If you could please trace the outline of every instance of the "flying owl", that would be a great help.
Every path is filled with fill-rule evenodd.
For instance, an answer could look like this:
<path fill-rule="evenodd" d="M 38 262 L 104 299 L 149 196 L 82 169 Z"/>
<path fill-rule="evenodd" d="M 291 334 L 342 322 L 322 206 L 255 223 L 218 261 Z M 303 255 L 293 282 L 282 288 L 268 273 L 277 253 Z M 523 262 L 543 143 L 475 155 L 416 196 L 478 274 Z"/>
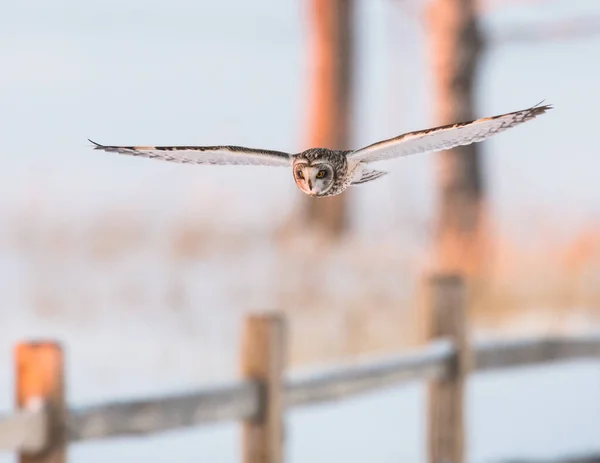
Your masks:
<path fill-rule="evenodd" d="M 304 193 L 313 197 L 324 197 L 338 195 L 351 186 L 363 184 L 379 178 L 387 173 L 370 167 L 369 163 L 420 153 L 446 150 L 458 146 L 479 142 L 493 135 L 532 119 L 548 111 L 553 106 L 539 104 L 527 109 L 472 121 L 458 123 L 407 133 L 375 143 L 357 150 L 335 150 L 324 148 L 312 148 L 296 154 L 276 151 L 233 146 L 104 146 L 89 140 L 97 149 L 129 155 L 160 159 L 173 162 L 193 164 L 277 166 L 291 168 L 296 185 Z"/>

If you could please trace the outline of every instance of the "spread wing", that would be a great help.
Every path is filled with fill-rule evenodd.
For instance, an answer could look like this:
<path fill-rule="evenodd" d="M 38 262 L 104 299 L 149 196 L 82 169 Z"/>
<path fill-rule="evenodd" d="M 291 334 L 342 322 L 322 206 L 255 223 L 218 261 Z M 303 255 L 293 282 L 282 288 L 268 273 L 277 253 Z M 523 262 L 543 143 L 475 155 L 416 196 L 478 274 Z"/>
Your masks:
<path fill-rule="evenodd" d="M 540 106 L 540 104 L 527 109 L 501 115 L 448 125 L 404 134 L 394 138 L 378 142 L 348 154 L 348 159 L 365 162 L 371 162 L 425 152 L 445 150 L 461 145 L 466 145 L 483 140 L 493 135 L 530 120 L 552 109 L 551 105 Z"/>
<path fill-rule="evenodd" d="M 94 149 L 134 156 L 138 156 L 163 160 L 180 163 L 197 164 L 230 165 L 291 166 L 291 155 L 284 152 L 257 149 L 235 146 L 105 146 L 87 139 L 95 145 Z"/>

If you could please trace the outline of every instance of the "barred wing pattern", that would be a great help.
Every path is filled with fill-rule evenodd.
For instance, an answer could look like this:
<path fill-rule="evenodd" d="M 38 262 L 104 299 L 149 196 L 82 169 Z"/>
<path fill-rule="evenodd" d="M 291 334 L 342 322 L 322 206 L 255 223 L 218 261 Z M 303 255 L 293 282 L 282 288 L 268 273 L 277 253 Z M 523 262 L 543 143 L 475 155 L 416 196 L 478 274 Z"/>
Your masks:
<path fill-rule="evenodd" d="M 233 165 L 287 166 L 291 166 L 291 155 L 285 152 L 257 149 L 235 146 L 105 146 L 87 139 L 95 145 L 95 149 L 118 153 L 127 155 L 144 157 L 180 163 L 195 164 Z"/>
<path fill-rule="evenodd" d="M 420 153 L 444 150 L 481 141 L 493 135 L 530 120 L 552 109 L 551 105 L 540 106 L 541 103 L 530 108 L 514 112 L 467 122 L 463 122 L 404 134 L 394 138 L 378 142 L 353 152 L 348 155 L 349 160 L 365 162 L 372 162 Z"/>

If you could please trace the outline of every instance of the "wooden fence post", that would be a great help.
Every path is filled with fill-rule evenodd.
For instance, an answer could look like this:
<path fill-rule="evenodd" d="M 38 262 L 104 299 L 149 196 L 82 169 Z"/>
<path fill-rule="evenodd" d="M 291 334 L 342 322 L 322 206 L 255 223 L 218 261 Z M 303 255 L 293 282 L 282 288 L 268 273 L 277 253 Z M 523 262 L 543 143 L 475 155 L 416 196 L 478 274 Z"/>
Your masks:
<path fill-rule="evenodd" d="M 48 413 L 46 446 L 43 450 L 34 454 L 22 453 L 18 456 L 20 463 L 65 463 L 67 451 L 66 446 L 66 412 L 64 388 L 64 362 L 62 348 L 58 343 L 44 341 L 19 344 L 15 350 L 16 378 L 16 407 L 23 408 L 29 406 L 37 401 L 41 401 Z"/>
<path fill-rule="evenodd" d="M 465 463 L 464 399 L 466 378 L 470 365 L 467 326 L 467 292 L 463 279 L 456 275 L 435 275 L 428 280 L 427 336 L 430 341 L 445 337 L 452 341 L 456 349 L 455 361 L 448 375 L 429 384 L 428 449 L 430 463 Z"/>
<path fill-rule="evenodd" d="M 284 454 L 284 380 L 283 376 L 285 365 L 287 345 L 285 323 L 283 316 L 276 314 L 250 315 L 246 320 L 242 346 L 242 374 L 245 379 L 261 382 L 262 388 L 261 410 L 257 416 L 243 423 L 243 463 L 283 463 Z"/>

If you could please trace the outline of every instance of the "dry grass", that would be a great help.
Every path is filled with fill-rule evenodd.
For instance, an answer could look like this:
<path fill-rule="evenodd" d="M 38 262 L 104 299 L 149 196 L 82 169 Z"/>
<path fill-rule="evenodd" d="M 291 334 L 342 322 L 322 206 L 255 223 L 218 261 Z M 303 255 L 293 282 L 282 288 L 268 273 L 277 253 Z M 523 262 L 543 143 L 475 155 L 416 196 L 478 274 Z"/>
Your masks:
<path fill-rule="evenodd" d="M 219 294 L 239 313 L 256 307 L 253 301 L 286 311 L 290 318 L 293 342 L 290 353 L 294 365 L 401 348 L 418 342 L 418 292 L 420 276 L 426 269 L 426 250 L 392 234 L 375 240 L 352 235 L 334 245 L 321 237 L 261 230 L 255 231 L 218 227 L 207 218 L 185 215 L 160 226 L 151 220 L 151 215 L 137 214 L 131 209 L 121 208 L 93 217 L 86 227 L 73 227 L 77 219 L 40 221 L 30 214 L 15 216 L 7 223 L 9 231 L 0 246 L 13 253 L 26 268 L 21 281 L 22 300 L 41 317 L 80 316 L 82 310 L 91 312 L 112 304 L 119 310 L 132 311 L 160 307 L 173 310 L 174 316 L 194 320 L 189 314 L 206 301 L 197 289 L 200 279 L 209 277 L 220 268 L 226 276 L 240 265 L 262 256 L 255 269 L 250 263 L 248 273 L 222 282 Z M 495 239 L 489 280 L 474 287 L 471 313 L 474 327 L 479 330 L 513 333 L 520 326 L 530 330 L 563 330 L 595 324 L 600 312 L 600 224 L 583 229 L 569 239 L 546 239 L 529 247 L 507 239 Z M 157 291 L 153 277 L 143 278 L 144 271 L 162 269 L 161 289 Z M 0 298 L 0 306 L 8 303 Z"/>

